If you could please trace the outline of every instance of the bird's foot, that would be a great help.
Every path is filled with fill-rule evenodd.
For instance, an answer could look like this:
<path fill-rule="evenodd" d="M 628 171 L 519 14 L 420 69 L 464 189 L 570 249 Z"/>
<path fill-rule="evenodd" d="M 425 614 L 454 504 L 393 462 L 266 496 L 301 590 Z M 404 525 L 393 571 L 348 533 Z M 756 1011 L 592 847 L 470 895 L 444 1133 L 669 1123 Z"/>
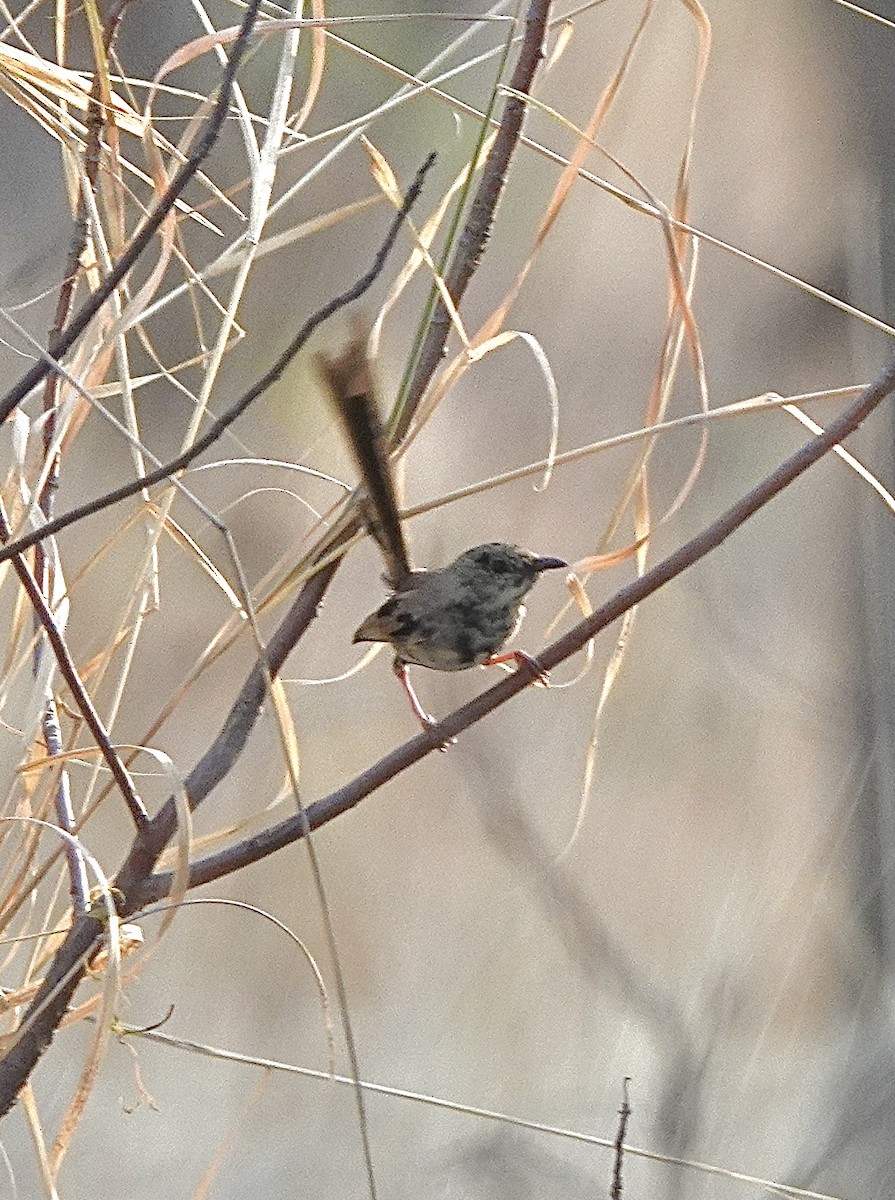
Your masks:
<path fill-rule="evenodd" d="M 438 750 L 443 753 L 447 752 L 451 745 L 457 745 L 457 737 L 452 737 L 442 740 L 438 739 L 435 733 L 438 723 L 436 719 L 430 715 L 422 711 L 417 715 L 423 730 L 428 734 Z"/>
<path fill-rule="evenodd" d="M 484 665 L 501 665 L 515 662 L 517 668 L 524 664 L 535 676 L 533 682 L 535 686 L 549 687 L 549 672 L 543 668 L 537 659 L 526 652 L 521 650 L 516 650 L 491 656 Z"/>
<path fill-rule="evenodd" d="M 407 696 L 414 714 L 425 732 L 430 735 L 431 740 L 437 744 L 437 748 L 442 752 L 446 752 L 450 745 L 456 744 L 456 738 L 452 738 L 439 742 L 432 732 L 438 723 L 422 706 L 409 679 L 405 665 L 396 659 L 393 669 Z"/>

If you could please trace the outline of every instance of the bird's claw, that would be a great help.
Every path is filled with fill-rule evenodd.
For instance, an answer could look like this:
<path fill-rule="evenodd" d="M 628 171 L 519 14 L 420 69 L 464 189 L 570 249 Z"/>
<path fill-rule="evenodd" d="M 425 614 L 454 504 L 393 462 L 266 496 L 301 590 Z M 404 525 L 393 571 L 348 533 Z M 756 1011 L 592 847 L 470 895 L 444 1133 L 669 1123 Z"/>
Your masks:
<path fill-rule="evenodd" d="M 517 661 L 525 663 L 535 676 L 533 682 L 534 686 L 539 686 L 545 688 L 550 687 L 549 677 L 549 673 L 534 656 L 530 655 L 524 651 L 517 651 Z"/>
<path fill-rule="evenodd" d="M 438 723 L 431 715 L 424 713 L 420 716 L 420 722 L 424 731 L 428 734 L 438 750 L 445 754 L 451 746 L 457 744 L 457 737 L 451 737 L 444 740 L 440 740 L 436 737 L 435 733 Z"/>
<path fill-rule="evenodd" d="M 523 650 L 515 650 L 499 655 L 492 655 L 484 665 L 502 665 L 509 671 L 508 663 L 515 663 L 517 668 L 523 664 L 534 674 L 533 685 L 549 688 L 549 672 L 543 668 L 537 659 Z"/>

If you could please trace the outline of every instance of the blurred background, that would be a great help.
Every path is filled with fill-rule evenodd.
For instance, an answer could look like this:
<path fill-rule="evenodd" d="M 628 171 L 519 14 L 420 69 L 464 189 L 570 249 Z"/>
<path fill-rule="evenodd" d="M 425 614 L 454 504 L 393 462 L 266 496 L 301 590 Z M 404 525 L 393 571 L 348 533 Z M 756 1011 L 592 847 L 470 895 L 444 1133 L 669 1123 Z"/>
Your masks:
<path fill-rule="evenodd" d="M 568 1197 L 609 1195 L 613 1152 L 570 1135 L 614 1139 L 626 1076 L 633 1110 L 625 1140 L 660 1158 L 625 1158 L 625 1195 L 692 1199 L 765 1194 L 752 1185 L 666 1160 L 690 1160 L 831 1196 L 880 1200 L 893 1194 L 895 1043 L 892 1002 L 895 747 L 891 597 L 895 536 L 891 509 L 841 461 L 829 456 L 725 544 L 640 607 L 617 680 L 598 722 L 597 703 L 619 629 L 600 637 L 589 673 L 580 655 L 464 735 L 448 754 L 432 755 L 314 836 L 364 1080 L 569 1131 L 567 1137 L 389 1094 L 367 1094 L 372 1160 L 380 1196 Z M 713 40 L 692 143 L 689 222 L 752 259 L 702 242 L 693 296 L 712 408 L 768 392 L 792 395 L 867 383 L 891 353 L 882 323 L 892 320 L 894 3 L 875 0 L 880 21 L 835 0 L 792 0 L 786 5 L 704 0 Z M 129 1037 L 112 1043 L 59 1181 L 60 1196 L 362 1196 L 367 1186 L 352 1088 Z M 579 178 L 506 324 L 534 336 L 551 363 L 559 394 L 560 451 L 642 427 L 667 325 L 668 271 L 660 223 Z M 325 1073 L 330 1063 L 318 990 L 303 951 L 263 915 L 234 907 L 187 905 L 127 987 L 119 1019 L 166 1035 Z M 186 476 L 190 488 L 227 521 L 253 590 L 304 552 L 341 489 L 289 469 L 299 463 L 353 484 L 354 471 L 305 355 L 206 458 L 224 465 Z M 186 774 L 217 731 L 254 656 L 246 636 L 200 677 L 158 730 L 146 735 L 233 610 L 184 540 L 159 541 L 158 586 L 125 669 L 120 657 L 95 690 L 101 713 L 115 708 L 113 741 L 154 746 Z M 385 594 L 375 548 L 365 541 L 346 557 L 312 629 L 283 671 L 301 753 L 302 801 L 323 797 L 417 731 L 384 655 L 344 679 L 359 658 L 350 633 Z M 377 195 L 362 145 L 313 138 L 378 106 L 401 86 L 380 60 L 415 74 L 458 40 L 440 70 L 502 45 L 507 28 L 419 18 L 334 29 L 376 59 L 330 41 L 319 98 L 278 163 L 274 197 L 288 196 L 263 233 L 285 236 L 343 205 Z M 549 390 L 532 350 L 519 339 L 479 361 L 446 396 L 401 461 L 408 506 L 547 456 L 550 432 Z M 435 509 L 407 523 L 414 561 L 434 567 L 480 541 L 509 540 L 574 562 L 596 552 L 637 452 L 637 443 L 562 466 L 544 489 L 535 475 Z M 208 402 L 217 414 L 268 367 L 304 318 L 366 269 L 390 216 L 382 201 L 260 257 L 238 302 L 242 339 L 227 355 Z M 44 342 L 72 233 L 58 144 L 5 94 L 0 112 L 6 170 L 0 174 L 2 306 Z M 657 0 L 599 141 L 669 207 L 687 138 L 698 59 L 697 29 L 687 5 Z M 135 504 L 65 530 L 58 545 L 71 600 L 66 637 L 84 671 L 124 628 L 146 547 Z M 712 423 L 696 487 L 648 544 L 651 564 L 701 529 L 809 436 L 787 412 L 767 411 Z M 336 1071 L 349 1074 L 319 891 L 301 843 L 199 892 L 264 908 L 295 932 L 319 966 L 331 1001 Z M 579 13 L 562 55 L 538 79 L 537 98 L 582 128 L 623 59 L 645 5 L 609 0 Z M 525 262 L 562 168 L 521 145 L 487 252 L 461 310 L 469 332 L 483 324 Z M 472 153 L 476 122 L 440 98 L 423 94 L 373 120 L 367 132 L 404 185 L 433 146 L 440 156 L 416 220 L 421 225 Z M 271 821 L 291 812 L 275 715 L 267 708 L 238 766 L 196 815 L 197 838 L 271 807 Z M 195 289 L 169 301 L 130 344 L 134 377 L 185 360 L 216 339 L 221 318 Z M 205 30 L 198 9 L 132 0 L 116 48 L 131 77 L 149 79 L 176 48 Z M 134 474 L 123 438 L 93 413 L 62 462 L 60 512 Z M 138 389 L 139 436 L 162 459 L 179 449 L 203 378 L 198 365 Z M 27 654 L 6 665 L 0 745 L 7 813 L 22 810 L 22 733 L 32 698 Z M 70 1100 L 93 1029 L 63 1028 L 34 1077 L 35 1096 L 50 1137 Z M 396 394 L 429 288 L 420 274 L 386 320 L 376 373 L 384 410 Z M 660 437 L 649 464 L 654 519 L 670 507 L 700 451 L 698 428 Z M 43 1195 L 31 1134 L 20 1103 L 0 1127 L 9 1178 L 0 1195 Z M 573 623 L 561 579 L 548 575 L 533 593 L 519 644 L 536 653 L 553 619 Z M 490 684 L 490 674 L 416 672 L 422 703 L 442 716 Z M 891 409 L 883 406 L 849 446 L 887 486 L 893 481 Z M 248 211 L 246 144 L 233 120 L 207 170 Z M 131 837 L 114 795 L 82 835 L 111 875 Z M 208 203 L 219 232 L 179 225 L 192 264 L 211 263 L 244 227 L 236 212 Z M 267 113 L 282 41 L 265 38 L 240 74 L 250 112 Z M 171 513 L 231 582 L 234 567 L 211 524 L 179 496 Z M 495 80 L 495 57 L 441 85 L 452 96 L 482 110 Z M 525 133 L 563 157 L 575 151 L 575 132 L 538 110 Z M 699 393 L 685 350 L 668 415 L 698 412 Z M 208 94 L 220 71 L 207 55 L 167 81 Z M 4 324 L 3 375 L 12 383 L 27 364 L 27 345 Z M 632 577 L 631 563 L 596 573 L 587 588 L 595 605 Z M 144 756 L 138 783 L 152 810 L 171 790 L 161 770 Z M 195 101 L 166 95 L 157 108 L 173 141 Z M 38 892 L 32 922 L 65 915 L 65 884 Z M 363 311 L 374 317 L 411 246 L 406 237 Z M 34 53 L 56 57 L 42 9 L 22 25 Z M 302 33 L 291 109 L 300 109 L 311 71 L 310 35 Z M 68 63 L 91 68 L 85 22 L 72 15 Z M 633 184 L 595 150 L 585 168 L 631 193 Z M 313 348 L 335 351 L 346 339 L 347 315 L 317 334 Z M 217 29 L 238 23 L 242 10 L 221 3 L 204 10 Z M 71 767 L 75 796 L 97 787 L 89 762 Z M 28 963 L 9 951 L 4 986 L 20 986 Z M 223 305 L 232 294 L 232 271 L 208 280 Z M 821 424 L 841 410 L 836 399 L 809 408 Z M 847 313 L 790 277 L 861 311 Z M 4 616 L 13 621 L 14 590 L 6 579 Z M 611 545 L 634 539 L 629 515 Z M 161 294 L 184 278 L 172 266 Z"/>

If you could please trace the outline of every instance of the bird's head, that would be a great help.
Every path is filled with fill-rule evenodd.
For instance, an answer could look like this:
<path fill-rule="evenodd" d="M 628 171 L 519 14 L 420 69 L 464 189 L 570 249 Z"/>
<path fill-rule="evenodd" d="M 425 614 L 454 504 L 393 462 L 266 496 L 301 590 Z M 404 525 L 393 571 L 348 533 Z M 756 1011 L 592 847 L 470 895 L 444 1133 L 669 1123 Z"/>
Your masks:
<path fill-rule="evenodd" d="M 468 580 L 488 580 L 494 587 L 524 596 L 544 571 L 569 567 L 568 563 L 557 557 L 539 556 L 519 547 L 504 543 L 488 543 L 468 549 L 456 559 L 452 568 Z"/>

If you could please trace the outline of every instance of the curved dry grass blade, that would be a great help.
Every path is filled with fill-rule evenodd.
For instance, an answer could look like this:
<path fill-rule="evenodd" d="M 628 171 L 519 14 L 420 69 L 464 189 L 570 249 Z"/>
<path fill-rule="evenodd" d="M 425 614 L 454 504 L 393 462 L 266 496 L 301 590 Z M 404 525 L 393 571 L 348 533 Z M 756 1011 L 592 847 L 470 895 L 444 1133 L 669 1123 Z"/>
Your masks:
<path fill-rule="evenodd" d="M 452 324 L 464 347 L 470 342 L 459 314 L 447 288 L 445 281 L 430 253 L 430 248 L 454 198 L 466 188 L 472 169 L 471 164 L 466 164 L 448 187 L 435 209 L 420 231 L 415 230 L 411 222 L 407 223 L 415 243 L 414 249 L 389 289 L 372 326 L 369 343 L 371 356 L 376 357 L 385 320 L 421 265 L 425 264 L 430 270 L 434 284 L 448 310 Z M 484 151 L 476 160 L 479 165 L 493 142 L 493 135 L 486 143 Z M 361 141 L 372 155 L 375 149 L 367 138 L 362 136 Z M 394 412 L 389 426 L 394 426 L 397 413 Z"/>
<path fill-rule="evenodd" d="M 33 1089 L 29 1083 L 23 1091 L 22 1096 L 24 1110 L 29 1129 L 35 1148 L 39 1168 L 46 1194 L 47 1200 L 59 1200 L 59 1196 L 55 1186 L 50 1158 L 47 1150 L 46 1143 Z"/>
<path fill-rule="evenodd" d="M 289 123 L 290 132 L 294 134 L 303 129 L 316 103 L 322 83 L 326 60 L 327 39 L 323 25 L 326 20 L 325 8 L 322 0 L 311 0 L 311 8 L 315 23 L 311 29 L 312 49 L 308 83 L 304 99 L 300 108 L 293 119 Z"/>
<path fill-rule="evenodd" d="M 782 397 L 773 392 L 739 401 L 712 409 L 669 420 L 652 427 L 644 427 L 622 434 L 613 436 L 557 454 L 554 460 L 554 468 L 641 440 L 645 440 L 665 433 L 679 431 L 718 419 L 725 419 L 776 410 L 787 405 L 852 398 L 867 385 L 858 385 Z M 414 505 L 403 512 L 403 518 L 408 519 L 517 480 L 539 474 L 546 468 L 548 460 L 542 459 L 451 491 L 433 500 Z M 608 562 L 625 561 L 615 553 L 630 555 L 632 547 L 605 556 Z"/>
<path fill-rule="evenodd" d="M 174 862 L 174 876 L 170 900 L 173 907 L 163 918 L 156 940 L 156 946 L 167 930 L 188 887 L 193 828 L 192 813 L 184 779 L 169 756 L 157 749 L 144 745 L 139 747 L 139 752 L 148 756 L 160 765 L 169 782 L 170 794 L 174 797 L 177 811 L 177 827 L 171 846 Z"/>
<path fill-rule="evenodd" d="M 868 484 L 890 510 L 895 511 L 895 497 L 882 483 L 880 479 L 869 470 L 861 461 L 842 446 L 834 447 L 834 453 L 862 479 Z M 824 432 L 824 428 L 793 404 L 785 404 L 783 410 L 791 415 L 814 434 L 820 434 Z"/>
<path fill-rule="evenodd" d="M 579 140 L 556 185 L 526 260 L 501 302 L 473 338 L 474 343 L 491 338 L 501 329 L 565 204 L 586 158 L 596 146 L 597 137 L 627 74 L 655 6 L 655 0 L 647 0 L 643 13 L 613 77 L 603 90 L 588 124 L 583 130 L 564 121 L 578 136 Z M 555 111 L 537 102 L 527 93 L 521 93 L 506 87 L 501 90 L 506 94 L 515 96 L 519 101 L 539 108 L 556 117 Z"/>
<path fill-rule="evenodd" d="M 57 100 L 84 112 L 89 110 L 93 80 L 89 73 L 71 70 L 46 59 L 0 42 L 0 73 L 43 92 Z M 109 88 L 103 102 L 106 109 L 119 127 L 137 137 L 143 136 L 145 122 L 143 117 Z"/>

